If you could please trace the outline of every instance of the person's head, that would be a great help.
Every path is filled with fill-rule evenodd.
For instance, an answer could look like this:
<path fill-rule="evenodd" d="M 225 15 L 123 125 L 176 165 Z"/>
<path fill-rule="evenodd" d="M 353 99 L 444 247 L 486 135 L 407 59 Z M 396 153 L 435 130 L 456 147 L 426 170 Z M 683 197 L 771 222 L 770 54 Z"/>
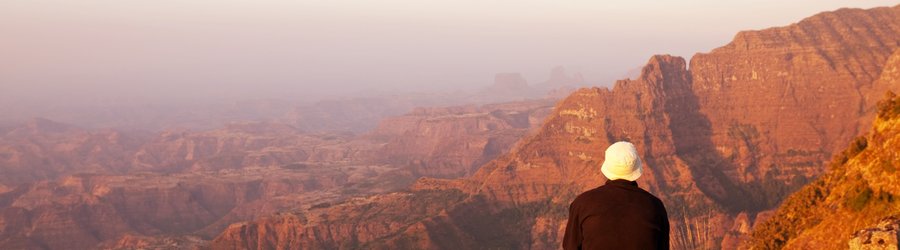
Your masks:
<path fill-rule="evenodd" d="M 610 180 L 622 179 L 630 181 L 634 181 L 640 177 L 642 173 L 642 163 L 635 147 L 632 143 L 621 141 L 613 144 L 608 147 L 605 152 L 605 159 L 601 167 L 601 171 L 606 178 Z"/>

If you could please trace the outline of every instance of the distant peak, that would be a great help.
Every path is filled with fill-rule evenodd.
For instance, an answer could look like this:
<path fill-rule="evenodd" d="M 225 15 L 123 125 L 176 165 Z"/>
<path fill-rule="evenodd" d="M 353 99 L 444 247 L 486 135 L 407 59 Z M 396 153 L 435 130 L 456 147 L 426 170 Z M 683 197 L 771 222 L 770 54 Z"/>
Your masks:
<path fill-rule="evenodd" d="M 648 64 L 679 64 L 684 65 L 685 63 L 685 59 L 681 57 L 677 56 L 673 56 L 668 54 L 657 54 L 659 55 L 654 55 L 649 59 Z"/>
<path fill-rule="evenodd" d="M 549 79 L 541 84 L 554 87 L 570 86 L 579 85 L 585 83 L 585 81 L 581 73 L 568 74 L 566 69 L 562 66 L 557 66 L 551 69 Z"/>
<path fill-rule="evenodd" d="M 641 71 L 640 78 L 643 79 L 649 79 L 657 75 L 665 74 L 673 72 L 686 72 L 686 63 L 684 58 L 678 56 L 674 56 L 666 54 L 661 55 L 655 55 L 650 58 L 648 62 Z"/>

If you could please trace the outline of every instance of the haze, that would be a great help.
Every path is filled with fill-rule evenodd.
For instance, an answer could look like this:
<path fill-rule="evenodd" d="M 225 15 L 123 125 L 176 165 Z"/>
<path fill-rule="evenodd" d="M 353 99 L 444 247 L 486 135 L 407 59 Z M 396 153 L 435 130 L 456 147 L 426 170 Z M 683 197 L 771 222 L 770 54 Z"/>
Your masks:
<path fill-rule="evenodd" d="M 105 102 L 275 98 L 311 100 L 376 93 L 473 89 L 489 85 L 497 72 L 522 72 L 532 84 L 545 79 L 551 67 L 562 65 L 571 71 L 582 72 L 592 84 L 605 84 L 642 65 L 651 54 L 666 53 L 688 57 L 728 42 L 737 31 L 785 25 L 822 11 L 846 7 L 891 6 L 895 1 L 635 1 L 274 1 L 198 1 L 129 1 L 7 0 L 0 3 L 0 97 L 4 104 L 51 102 L 64 105 L 101 100 Z"/>

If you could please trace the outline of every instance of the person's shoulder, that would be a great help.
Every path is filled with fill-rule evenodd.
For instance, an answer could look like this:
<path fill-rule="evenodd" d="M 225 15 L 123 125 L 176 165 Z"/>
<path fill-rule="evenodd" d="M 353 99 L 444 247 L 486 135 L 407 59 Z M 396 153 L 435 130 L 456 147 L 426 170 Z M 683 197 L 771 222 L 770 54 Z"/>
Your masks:
<path fill-rule="evenodd" d="M 587 200 L 593 200 L 602 190 L 603 186 L 601 186 L 582 192 L 581 194 L 577 195 L 573 202 L 584 202 Z"/>
<path fill-rule="evenodd" d="M 654 195 L 648 191 L 645 190 L 645 192 L 651 201 L 658 206 L 663 208 L 664 210 L 665 206 L 661 199 L 655 195 Z"/>
<path fill-rule="evenodd" d="M 637 188 L 641 194 L 654 203 L 659 204 L 661 205 L 662 203 L 661 199 L 660 199 L 655 195 L 647 190 L 646 190 L 642 188 Z"/>

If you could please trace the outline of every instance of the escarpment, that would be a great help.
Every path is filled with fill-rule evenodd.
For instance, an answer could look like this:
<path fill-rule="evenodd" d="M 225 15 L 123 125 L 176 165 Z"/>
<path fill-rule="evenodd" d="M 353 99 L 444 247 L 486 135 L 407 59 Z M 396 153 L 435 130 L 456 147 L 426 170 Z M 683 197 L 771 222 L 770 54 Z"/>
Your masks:
<path fill-rule="evenodd" d="M 882 103 L 870 133 L 855 140 L 841 153 L 835 156 L 829 167 L 829 172 L 790 196 L 772 217 L 754 230 L 752 239 L 747 246 L 760 249 L 771 248 L 796 249 L 845 249 L 856 245 L 857 249 L 886 249 L 890 246 L 897 247 L 896 223 L 892 226 L 870 229 L 884 219 L 895 219 L 900 208 L 900 203 L 896 197 L 900 194 L 900 179 L 896 173 L 900 158 L 897 153 L 900 141 L 900 99 L 891 91 Z M 893 231 L 889 242 L 872 242 L 868 231 Z M 868 245 L 872 248 L 865 248 L 859 245 Z"/>
<path fill-rule="evenodd" d="M 845 143 L 866 130 L 871 121 L 872 108 L 879 97 L 888 89 L 897 87 L 874 83 L 890 55 L 900 44 L 898 7 L 884 7 L 866 10 L 856 9 L 844 9 L 815 15 L 790 26 L 738 33 L 732 42 L 711 52 L 694 55 L 690 66 L 693 78 L 693 88 L 697 96 L 701 112 L 709 119 L 711 130 L 710 140 L 716 147 L 714 151 L 684 154 L 716 154 L 736 160 L 713 166 L 723 172 L 723 181 L 738 183 L 749 194 L 760 194 L 752 200 L 767 207 L 775 206 L 787 190 L 765 190 L 784 182 L 792 189 L 825 170 L 820 167 L 832 153 L 842 148 Z M 701 165 L 709 165 L 707 158 L 696 161 Z"/>

